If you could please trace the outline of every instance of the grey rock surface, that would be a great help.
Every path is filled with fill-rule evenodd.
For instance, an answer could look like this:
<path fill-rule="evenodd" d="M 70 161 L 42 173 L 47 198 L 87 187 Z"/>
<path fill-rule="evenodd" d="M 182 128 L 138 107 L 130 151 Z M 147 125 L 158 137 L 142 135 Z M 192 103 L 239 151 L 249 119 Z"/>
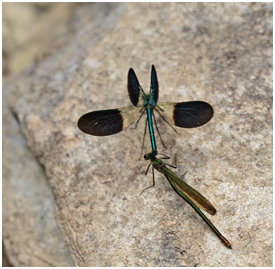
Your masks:
<path fill-rule="evenodd" d="M 272 266 L 272 66 L 272 3 L 130 3 L 125 4 L 113 4 L 111 13 L 98 12 L 93 5 L 86 5 L 72 26 L 74 30 L 58 42 L 59 46 L 30 68 L 7 84 L 9 109 L 17 119 L 31 151 L 44 168 L 55 199 L 55 216 L 76 266 Z M 214 119 L 201 128 L 180 130 L 178 135 L 165 124 L 159 121 L 159 128 L 168 149 L 164 150 L 157 139 L 159 151 L 170 156 L 176 153 L 179 161 L 176 173 L 180 175 L 188 170 L 186 181 L 203 194 L 214 204 L 218 212 L 211 219 L 233 245 L 233 250 L 227 250 L 190 207 L 175 194 L 162 174 L 156 175 L 156 186 L 140 195 L 141 190 L 151 184 L 151 175 L 143 176 L 148 163 L 139 158 L 144 125 L 140 123 L 137 129 L 129 128 L 118 134 L 107 137 L 94 137 L 83 134 L 76 127 L 77 118 L 88 111 L 112 108 L 130 105 L 126 90 L 128 69 L 133 66 L 144 89 L 149 89 L 150 64 L 155 64 L 158 74 L 160 89 L 159 101 L 178 101 L 203 100 L 212 104 L 215 111 Z M 19 192 L 25 189 L 24 183 L 11 186 Z M 150 144 L 147 136 L 146 151 L 150 151 Z M 94 19 L 91 25 L 91 13 Z"/>
<path fill-rule="evenodd" d="M 27 146 L 26 141 L 20 130 L 20 128 L 15 116 L 4 102 L 3 109 L 3 181 L 2 185 L 3 199 L 2 223 L 3 231 L 3 240 L 5 244 L 5 249 L 8 254 L 9 260 L 13 266 L 73 266 L 74 264 L 67 246 L 55 220 L 54 214 L 55 202 L 50 188 L 47 183 L 44 170 Z"/>

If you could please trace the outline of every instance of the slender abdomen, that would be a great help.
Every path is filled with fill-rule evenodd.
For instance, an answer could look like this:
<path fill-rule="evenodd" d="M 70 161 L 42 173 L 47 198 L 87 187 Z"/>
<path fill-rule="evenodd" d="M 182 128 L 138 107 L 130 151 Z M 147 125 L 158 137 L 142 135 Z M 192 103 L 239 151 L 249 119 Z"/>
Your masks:
<path fill-rule="evenodd" d="M 146 110 L 147 114 L 149 133 L 150 133 L 150 138 L 152 149 L 152 151 L 157 151 L 157 148 L 155 138 L 153 125 L 152 116 L 153 111 L 152 111 L 151 107 L 148 106 Z"/>

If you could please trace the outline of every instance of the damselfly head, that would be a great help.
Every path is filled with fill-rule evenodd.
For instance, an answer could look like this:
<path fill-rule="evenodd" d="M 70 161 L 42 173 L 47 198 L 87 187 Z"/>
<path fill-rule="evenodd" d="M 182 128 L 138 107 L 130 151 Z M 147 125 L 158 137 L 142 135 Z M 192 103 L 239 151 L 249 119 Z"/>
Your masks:
<path fill-rule="evenodd" d="M 144 155 L 144 159 L 147 160 L 151 159 L 151 153 L 148 153 Z"/>
<path fill-rule="evenodd" d="M 158 152 L 155 150 L 153 150 L 153 151 L 144 155 L 144 159 L 147 160 L 152 160 L 157 156 Z"/>

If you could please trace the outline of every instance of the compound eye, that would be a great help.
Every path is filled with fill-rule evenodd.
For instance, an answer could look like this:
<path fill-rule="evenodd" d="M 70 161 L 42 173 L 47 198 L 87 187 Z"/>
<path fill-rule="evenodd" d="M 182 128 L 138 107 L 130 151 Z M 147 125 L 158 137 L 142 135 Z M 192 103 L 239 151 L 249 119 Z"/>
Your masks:
<path fill-rule="evenodd" d="M 149 159 L 148 154 L 145 154 L 144 157 L 145 160 L 148 160 Z"/>

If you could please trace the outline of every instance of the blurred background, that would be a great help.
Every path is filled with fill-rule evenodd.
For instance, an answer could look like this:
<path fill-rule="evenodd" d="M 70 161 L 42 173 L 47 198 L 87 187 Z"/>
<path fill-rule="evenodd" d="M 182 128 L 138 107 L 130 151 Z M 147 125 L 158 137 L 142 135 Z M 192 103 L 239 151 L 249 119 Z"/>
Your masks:
<path fill-rule="evenodd" d="M 81 3 L 36 3 L 3 3 L 2 31 L 3 49 L 2 53 L 3 57 L 3 83 L 11 75 L 19 72 L 36 60 L 42 55 L 44 50 L 48 47 L 51 42 L 68 30 L 68 25 L 77 7 Z"/>
<path fill-rule="evenodd" d="M 64 34 L 68 29 L 68 25 L 77 7 L 81 3 L 21 3 L 13 3 L 2 3 L 2 83 L 5 84 L 9 77 L 15 75 L 43 56 L 43 51 L 48 48 L 52 41 L 56 39 L 60 35 Z M 2 267 L 13 266 L 6 255 L 4 243 L 2 244 Z"/>

